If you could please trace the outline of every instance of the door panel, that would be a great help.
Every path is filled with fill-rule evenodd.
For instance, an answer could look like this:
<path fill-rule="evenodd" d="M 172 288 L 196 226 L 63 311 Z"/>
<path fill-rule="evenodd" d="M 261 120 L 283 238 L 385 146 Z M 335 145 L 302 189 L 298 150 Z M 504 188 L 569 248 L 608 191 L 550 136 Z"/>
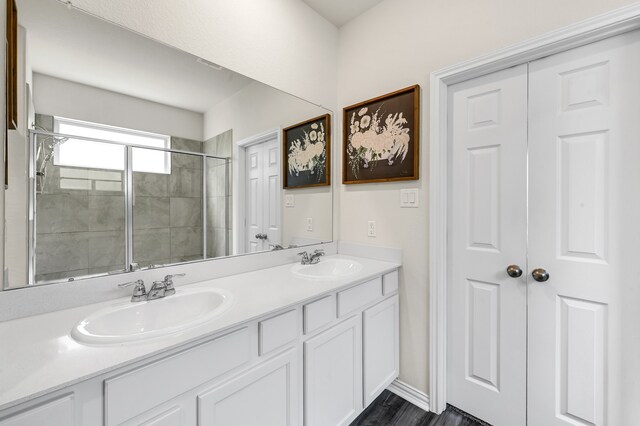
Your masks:
<path fill-rule="evenodd" d="M 528 424 L 533 426 L 598 425 L 632 425 L 638 423 L 640 393 L 640 342 L 638 300 L 640 221 L 640 122 L 638 114 L 640 110 L 640 33 L 633 32 L 539 60 L 530 64 L 529 161 L 530 202 L 529 265 L 533 268 L 545 268 L 551 277 L 544 283 L 534 281 L 529 273 L 529 365 Z"/>
<path fill-rule="evenodd" d="M 526 270 L 527 65 L 523 65 L 456 85 L 450 93 L 449 129 L 452 164 L 450 179 L 453 197 L 449 200 L 450 222 L 450 263 L 448 292 L 447 393 L 448 402 L 496 426 L 524 425 L 526 418 L 526 291 L 524 278 L 510 278 L 506 272 L 507 265 L 516 264 Z"/>
<path fill-rule="evenodd" d="M 246 206 L 247 252 L 252 252 L 268 250 L 281 243 L 281 207 L 280 158 L 279 144 L 277 138 L 247 148 L 246 159 L 247 204 Z M 265 234 L 267 239 L 255 237 L 259 234 Z"/>
<path fill-rule="evenodd" d="M 263 172 L 263 151 L 260 144 L 248 148 L 246 154 L 247 192 L 246 218 L 247 236 L 247 252 L 251 252 L 262 251 L 262 241 L 255 236 L 262 232 L 263 222 L 262 206 L 263 202 L 261 183 Z"/>

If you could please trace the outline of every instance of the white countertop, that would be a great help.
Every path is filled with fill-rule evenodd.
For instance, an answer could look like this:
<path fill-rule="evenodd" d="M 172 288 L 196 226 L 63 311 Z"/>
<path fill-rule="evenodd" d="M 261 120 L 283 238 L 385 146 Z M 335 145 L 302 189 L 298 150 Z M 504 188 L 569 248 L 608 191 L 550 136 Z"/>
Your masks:
<path fill-rule="evenodd" d="M 181 333 L 168 335 L 159 339 L 141 342 L 104 346 L 89 346 L 76 342 L 70 335 L 71 330 L 77 323 L 96 310 L 128 300 L 124 298 L 0 323 L 0 411 L 45 394 L 195 341 L 214 335 L 239 324 L 348 286 L 399 268 L 400 264 L 351 256 L 335 255 L 326 258 L 355 259 L 363 265 L 362 271 L 346 277 L 327 280 L 315 280 L 299 278 L 290 272 L 291 264 L 181 286 L 176 289 L 206 287 L 226 289 L 234 295 L 234 304 L 228 311 L 206 323 Z"/>

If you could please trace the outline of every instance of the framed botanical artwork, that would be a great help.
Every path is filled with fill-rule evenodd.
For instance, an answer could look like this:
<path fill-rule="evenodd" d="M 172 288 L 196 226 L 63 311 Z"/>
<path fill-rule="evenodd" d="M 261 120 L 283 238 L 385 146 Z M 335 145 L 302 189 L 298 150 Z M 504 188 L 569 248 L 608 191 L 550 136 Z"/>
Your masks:
<path fill-rule="evenodd" d="M 283 188 L 288 189 L 330 185 L 330 114 L 325 114 L 283 129 Z"/>
<path fill-rule="evenodd" d="M 347 107 L 343 109 L 343 184 L 349 184 L 410 180 L 417 180 L 419 176 L 419 155 L 420 87 L 416 85 Z"/>

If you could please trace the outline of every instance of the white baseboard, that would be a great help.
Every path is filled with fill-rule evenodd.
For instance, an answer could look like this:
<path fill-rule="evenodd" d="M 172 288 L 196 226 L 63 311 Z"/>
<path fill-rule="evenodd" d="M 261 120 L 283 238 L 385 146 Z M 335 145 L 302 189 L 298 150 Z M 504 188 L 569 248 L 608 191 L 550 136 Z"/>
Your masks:
<path fill-rule="evenodd" d="M 428 412 L 430 411 L 429 404 L 429 396 L 421 391 L 397 379 L 386 389 L 401 397 L 407 401 Z"/>

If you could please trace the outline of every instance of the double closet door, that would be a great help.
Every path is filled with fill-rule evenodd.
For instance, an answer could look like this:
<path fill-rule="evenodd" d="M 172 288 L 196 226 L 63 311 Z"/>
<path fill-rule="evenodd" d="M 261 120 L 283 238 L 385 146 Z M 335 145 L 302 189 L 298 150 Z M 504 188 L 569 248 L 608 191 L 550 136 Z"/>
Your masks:
<path fill-rule="evenodd" d="M 449 263 L 447 305 L 447 402 L 496 426 L 632 426 L 640 422 L 640 32 L 628 33 L 458 84 L 449 91 L 450 178 L 449 219 Z"/>

